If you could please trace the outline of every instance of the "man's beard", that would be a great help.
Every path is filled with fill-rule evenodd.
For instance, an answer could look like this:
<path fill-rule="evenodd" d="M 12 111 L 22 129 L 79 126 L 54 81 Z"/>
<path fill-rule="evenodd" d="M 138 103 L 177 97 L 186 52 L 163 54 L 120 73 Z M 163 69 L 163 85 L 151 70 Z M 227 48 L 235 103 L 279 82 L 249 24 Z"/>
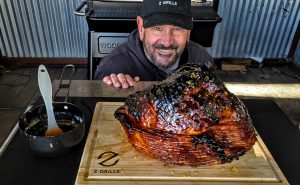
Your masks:
<path fill-rule="evenodd" d="M 145 54 L 148 59 L 154 64 L 160 68 L 162 68 L 166 69 L 175 64 L 180 57 L 183 52 L 185 47 L 182 48 L 178 51 L 177 52 L 178 46 L 175 44 L 174 44 L 168 47 L 166 47 L 161 44 L 155 44 L 151 46 L 147 45 L 144 40 L 143 43 L 143 45 Z M 164 50 L 172 50 L 176 52 L 175 55 L 173 52 L 169 54 L 161 55 L 159 52 L 155 51 L 159 49 Z M 167 61 L 169 62 L 166 62 Z"/>

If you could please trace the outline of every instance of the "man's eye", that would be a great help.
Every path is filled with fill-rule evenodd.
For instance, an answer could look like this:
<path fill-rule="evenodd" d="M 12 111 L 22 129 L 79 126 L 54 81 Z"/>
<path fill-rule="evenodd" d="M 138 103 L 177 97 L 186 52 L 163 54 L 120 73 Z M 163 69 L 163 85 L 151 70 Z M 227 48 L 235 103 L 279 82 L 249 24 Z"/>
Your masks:
<path fill-rule="evenodd" d="M 162 28 L 155 26 L 152 28 L 157 31 L 162 31 Z"/>
<path fill-rule="evenodd" d="M 179 31 L 177 30 L 182 30 L 182 28 L 177 26 L 173 29 L 175 30 Z"/>

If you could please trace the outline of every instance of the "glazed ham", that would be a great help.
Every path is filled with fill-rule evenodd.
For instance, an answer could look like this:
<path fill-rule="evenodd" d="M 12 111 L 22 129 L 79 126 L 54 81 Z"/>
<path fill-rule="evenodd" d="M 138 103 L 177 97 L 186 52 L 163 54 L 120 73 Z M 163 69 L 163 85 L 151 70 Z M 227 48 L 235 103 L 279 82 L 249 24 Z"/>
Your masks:
<path fill-rule="evenodd" d="M 139 151 L 149 156 L 172 164 L 205 165 L 209 165 L 225 163 L 229 162 L 242 155 L 252 147 L 256 141 L 255 131 L 246 108 L 242 102 L 233 94 L 229 92 L 222 82 L 218 80 L 214 73 L 208 67 L 191 64 L 185 66 L 174 72 L 165 80 L 142 91 L 129 96 L 126 100 L 124 105 L 119 108 L 115 111 L 115 117 L 120 121 L 127 140 Z"/>

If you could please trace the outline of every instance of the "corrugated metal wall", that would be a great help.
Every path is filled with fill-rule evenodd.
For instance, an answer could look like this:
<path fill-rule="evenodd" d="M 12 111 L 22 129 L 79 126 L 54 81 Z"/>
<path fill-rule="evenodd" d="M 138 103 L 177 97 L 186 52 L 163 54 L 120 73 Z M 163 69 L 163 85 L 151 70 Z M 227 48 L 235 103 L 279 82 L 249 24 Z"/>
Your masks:
<path fill-rule="evenodd" d="M 84 17 L 75 16 L 72 11 L 82 0 L 0 0 L 0 49 L 3 56 L 14 57 L 87 57 L 87 24 Z M 219 10 L 218 13 L 223 17 L 223 21 L 216 27 L 213 43 L 213 47 L 209 48 L 210 53 L 216 58 L 223 57 L 266 57 L 283 58 L 287 56 L 300 16 L 300 0 L 220 0 Z"/>
<path fill-rule="evenodd" d="M 80 0 L 0 0 L 0 49 L 3 56 L 14 57 L 87 57 L 87 32 L 88 30 L 85 18 L 76 16 L 72 13 L 77 5 L 82 1 Z"/>
<path fill-rule="evenodd" d="M 283 58 L 287 57 L 297 26 L 297 24 L 300 18 L 300 0 L 220 0 L 220 3 L 218 12 L 223 18 L 223 22 L 216 27 L 213 43 L 213 47 L 210 50 L 214 57 L 270 57 Z"/>

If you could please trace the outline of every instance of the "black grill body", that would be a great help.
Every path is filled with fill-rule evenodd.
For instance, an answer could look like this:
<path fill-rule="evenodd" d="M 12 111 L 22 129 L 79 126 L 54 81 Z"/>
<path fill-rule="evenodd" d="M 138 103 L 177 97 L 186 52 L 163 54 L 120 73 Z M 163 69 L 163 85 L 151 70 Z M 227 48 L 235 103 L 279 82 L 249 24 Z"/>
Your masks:
<path fill-rule="evenodd" d="M 136 28 L 137 28 L 136 21 L 136 17 L 140 14 L 141 6 L 141 2 L 107 1 L 93 0 L 84 1 L 76 10 L 75 14 L 85 16 L 89 27 L 88 42 L 89 49 L 88 60 L 88 71 L 87 78 L 92 80 L 95 69 L 101 58 L 107 54 L 117 46 L 126 40 L 128 34 Z M 205 47 L 210 47 L 212 43 L 215 26 L 223 19 L 217 14 L 217 12 L 219 1 L 212 1 L 207 2 L 202 0 L 201 2 L 192 2 L 193 28 L 190 39 L 195 42 Z M 86 6 L 84 13 L 78 12 L 85 4 Z"/>

